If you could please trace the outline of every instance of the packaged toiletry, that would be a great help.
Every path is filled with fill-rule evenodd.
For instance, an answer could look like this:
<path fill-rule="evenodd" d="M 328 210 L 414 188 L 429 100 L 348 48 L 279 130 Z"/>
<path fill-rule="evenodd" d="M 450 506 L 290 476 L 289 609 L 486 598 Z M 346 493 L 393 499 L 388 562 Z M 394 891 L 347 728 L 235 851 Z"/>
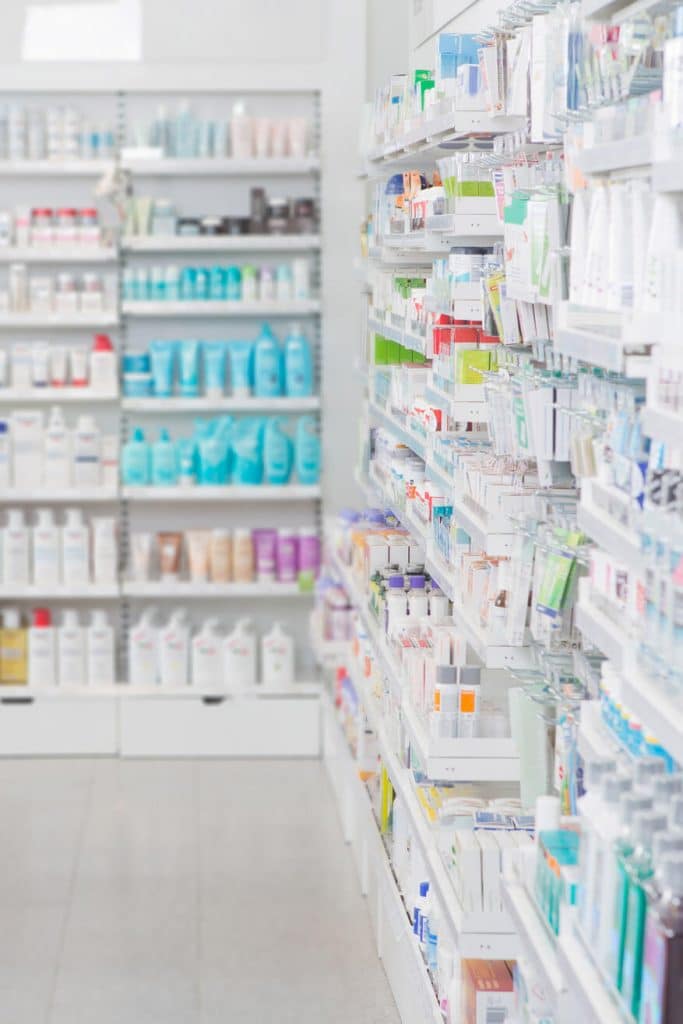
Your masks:
<path fill-rule="evenodd" d="M 123 446 L 121 464 L 123 484 L 130 486 L 145 486 L 150 484 L 151 478 L 151 466 L 150 451 L 143 432 L 141 428 L 135 428 L 131 439 Z"/>
<path fill-rule="evenodd" d="M 182 535 L 178 532 L 158 532 L 157 538 L 160 572 L 162 581 L 172 582 L 179 580 L 181 553 Z"/>
<path fill-rule="evenodd" d="M 102 686 L 113 685 L 115 681 L 115 663 L 114 632 L 108 621 L 106 612 L 102 610 L 93 610 L 86 636 L 87 660 L 87 670 L 86 679 L 87 683 Z"/>
<path fill-rule="evenodd" d="M 276 572 L 278 583 L 297 583 L 298 539 L 296 531 L 288 528 L 281 528 L 277 531 L 276 554 Z"/>
<path fill-rule="evenodd" d="M 313 394 L 313 363 L 311 347 L 299 324 L 292 324 L 284 343 L 285 379 L 285 391 L 288 397 L 306 397 Z"/>
<path fill-rule="evenodd" d="M 158 671 L 158 645 L 157 628 L 155 624 L 156 609 L 152 607 L 145 609 L 138 622 L 130 631 L 129 644 L 129 669 L 131 685 L 142 686 L 153 686 L 157 683 Z"/>
<path fill-rule="evenodd" d="M 222 342 L 205 342 L 203 346 L 204 364 L 204 383 L 206 396 L 214 398 L 223 396 L 225 392 L 226 378 L 227 345 Z"/>
<path fill-rule="evenodd" d="M 245 102 L 240 100 L 233 104 L 230 131 L 231 145 L 233 158 L 241 160 L 250 159 L 253 155 L 253 119 L 247 116 Z"/>
<path fill-rule="evenodd" d="M 32 624 L 28 632 L 28 683 L 30 687 L 38 689 L 53 687 L 57 681 L 57 667 L 55 633 L 49 608 L 35 608 L 32 613 Z"/>
<path fill-rule="evenodd" d="M 317 529 L 312 528 L 300 528 L 298 532 L 298 580 L 300 589 L 311 590 L 320 572 L 321 556 L 321 548 L 320 539 Z"/>
<path fill-rule="evenodd" d="M 189 569 L 190 580 L 194 582 L 206 582 L 208 578 L 209 564 L 209 550 L 211 535 L 209 530 L 188 530 L 186 534 L 187 538 Z"/>
<path fill-rule="evenodd" d="M 481 695 L 480 676 L 480 668 L 473 666 L 460 666 L 458 674 L 458 738 L 472 738 L 478 736 Z"/>
<path fill-rule="evenodd" d="M 233 561 L 234 582 L 239 583 L 249 583 L 253 581 L 254 575 L 254 545 L 251 530 L 243 528 L 237 528 L 234 532 Z"/>
<path fill-rule="evenodd" d="M 187 620 L 187 614 L 185 609 L 179 609 L 173 612 L 166 626 L 162 627 L 159 632 L 159 661 L 161 686 L 181 688 L 189 685 L 189 626 Z"/>
<path fill-rule="evenodd" d="M 32 348 L 30 344 L 23 342 L 16 342 L 12 345 L 11 354 L 11 376 L 12 386 L 14 390 L 27 392 L 31 390 L 33 377 L 32 374 L 33 367 L 32 360 Z"/>
<path fill-rule="evenodd" d="M 209 619 L 203 625 L 200 631 L 192 638 L 191 647 L 192 668 L 191 677 L 193 686 L 208 692 L 220 692 L 224 691 L 221 638 L 217 632 L 219 624 L 217 619 Z"/>
<path fill-rule="evenodd" d="M 118 548 L 115 519 L 111 517 L 93 517 L 92 522 L 93 548 L 93 579 L 95 584 L 114 584 L 118 576 Z"/>
<path fill-rule="evenodd" d="M 149 346 L 154 395 L 158 397 L 170 397 L 173 393 L 175 370 L 175 355 L 176 345 L 173 341 L 154 340 Z"/>
<path fill-rule="evenodd" d="M 86 347 L 82 345 L 76 345 L 69 348 L 69 357 L 71 384 L 72 387 L 85 387 L 88 383 L 88 360 Z"/>
<path fill-rule="evenodd" d="M 288 482 L 291 474 L 293 459 L 293 444 L 282 428 L 283 422 L 282 418 L 272 417 L 266 421 L 264 433 L 263 458 L 264 478 L 266 484 L 283 485 Z"/>
<path fill-rule="evenodd" d="M 225 583 L 232 581 L 233 571 L 233 555 L 232 534 L 228 529 L 216 528 L 211 531 L 209 550 L 209 569 L 211 581 L 215 583 Z"/>
<path fill-rule="evenodd" d="M 67 350 L 65 346 L 51 343 L 49 351 L 50 381 L 50 386 L 56 388 L 65 386 L 67 381 Z"/>
<path fill-rule="evenodd" d="M 288 265 L 282 264 L 277 267 L 276 276 L 276 298 L 278 302 L 286 303 L 292 300 L 292 276 L 291 271 Z"/>
<path fill-rule="evenodd" d="M 28 585 L 30 581 L 29 534 L 25 522 L 23 512 L 19 509 L 9 509 L 7 516 L 7 524 L 2 532 L 2 567 L 3 581 L 6 585 L 23 587 Z"/>
<path fill-rule="evenodd" d="M 60 566 L 60 543 L 59 530 L 55 523 L 54 516 L 51 509 L 38 509 L 37 514 L 37 520 L 32 532 L 32 549 L 33 581 L 37 586 L 47 587 L 59 585 L 61 575 Z"/>
<path fill-rule="evenodd" d="M 29 490 L 40 488 L 43 484 L 44 444 L 43 427 L 43 413 L 38 410 L 15 410 L 10 416 L 10 431 L 12 442 L 12 479 L 20 486 Z"/>
<path fill-rule="evenodd" d="M 683 853 L 672 852 L 665 855 L 657 865 L 657 871 L 659 894 L 648 904 L 645 931 L 641 998 L 639 1024 L 676 1024 L 680 1021 L 681 999 L 681 984 L 683 957 Z"/>
<path fill-rule="evenodd" d="M 101 469 L 100 464 L 101 455 L 100 442 L 100 432 L 94 419 L 91 415 L 82 415 L 78 417 L 76 428 L 73 435 L 73 482 L 76 487 L 95 487 L 99 485 Z"/>
<path fill-rule="evenodd" d="M 240 398 L 251 397 L 253 388 L 252 343 L 244 341 L 237 341 L 229 343 L 228 350 L 230 365 L 230 372 L 231 390 L 233 397 Z"/>
<path fill-rule="evenodd" d="M 259 418 L 246 418 L 237 422 L 234 428 L 232 440 L 232 450 L 234 458 L 233 469 L 233 479 L 235 484 L 246 485 L 254 485 L 261 484 L 263 477 L 263 420 Z"/>
<path fill-rule="evenodd" d="M 225 485 L 230 482 L 231 466 L 231 438 L 233 430 L 233 422 L 231 417 L 223 416 L 212 423 L 206 424 L 207 428 L 198 443 L 199 459 L 199 483 L 203 485 Z"/>
<path fill-rule="evenodd" d="M 278 689 L 284 689 L 294 684 L 294 639 L 286 633 L 280 623 L 276 622 L 268 633 L 262 637 L 261 646 L 262 684 L 266 686 Z"/>
<path fill-rule="evenodd" d="M 62 624 L 57 630 L 57 657 L 58 665 L 57 674 L 58 684 L 62 687 L 82 687 L 87 683 L 86 666 L 86 639 L 85 630 L 80 624 L 78 614 L 74 609 L 67 609 L 63 612 Z"/>
<path fill-rule="evenodd" d="M 94 338 L 93 347 L 90 360 L 90 387 L 95 391 L 101 394 L 115 394 L 118 388 L 118 369 L 116 353 L 109 337 L 103 334 L 96 334 Z"/>
<path fill-rule="evenodd" d="M 147 532 L 141 533 L 136 532 L 132 534 L 132 576 L 133 580 L 141 582 L 149 580 L 150 576 L 151 553 L 152 541 L 152 534 Z"/>
<path fill-rule="evenodd" d="M 63 583 L 68 587 L 77 587 L 86 585 L 90 579 L 89 538 L 88 528 L 83 521 L 80 509 L 68 508 L 65 515 L 65 524 L 62 529 L 61 542 L 61 558 Z"/>
<path fill-rule="evenodd" d="M 179 386 L 180 394 L 184 397 L 197 397 L 199 393 L 199 359 L 201 342 L 194 340 L 184 340 L 179 343 Z"/>
<path fill-rule="evenodd" d="M 117 434 L 112 434 L 108 435 L 102 435 L 100 448 L 101 452 L 101 484 L 103 488 L 110 490 L 115 490 L 118 484 L 119 476 L 119 438 Z"/>
<path fill-rule="evenodd" d="M 300 417 L 297 425 L 295 454 L 296 470 L 299 483 L 307 485 L 319 484 L 321 464 L 321 446 L 316 417 L 312 416 Z"/>
<path fill-rule="evenodd" d="M 32 345 L 32 386 L 35 388 L 44 388 L 48 386 L 50 378 L 49 361 L 49 347 L 47 343 L 37 342 Z"/>
<path fill-rule="evenodd" d="M 305 301 L 310 299 L 310 264 L 308 259 L 304 258 L 298 258 L 293 261 L 292 271 L 293 281 L 293 297 L 295 301 Z"/>
<path fill-rule="evenodd" d="M 244 265 L 242 268 L 242 301 L 246 303 L 251 303 L 256 302 L 258 293 L 257 288 L 257 271 L 255 267 L 251 265 Z"/>
<path fill-rule="evenodd" d="M 60 407 L 53 407 L 51 411 L 44 437 L 44 481 L 46 488 L 65 489 L 71 485 L 71 468 L 72 464 L 71 445 L 71 432 L 67 429 Z"/>
<path fill-rule="evenodd" d="M 229 690 L 240 690 L 254 686 L 257 681 L 257 662 L 256 639 L 253 628 L 253 623 L 248 619 L 241 619 L 236 624 L 234 628 L 223 641 L 223 666 L 225 687 Z"/>
<path fill-rule="evenodd" d="M 227 301 L 242 301 L 242 275 L 239 267 L 231 266 L 227 268 L 225 276 L 225 295 Z"/>
<path fill-rule="evenodd" d="M 153 444 L 151 449 L 152 481 L 153 485 L 169 487 L 175 485 L 178 479 L 177 466 L 176 447 L 170 437 L 169 431 L 165 428 L 161 428 L 158 441 Z"/>
<path fill-rule="evenodd" d="M 258 397 L 276 397 L 282 395 L 282 358 L 280 348 L 268 324 L 264 324 L 254 346 L 254 394 Z"/>
<path fill-rule="evenodd" d="M 0 685 L 23 685 L 27 683 L 28 675 L 28 636 L 27 631 L 21 624 L 21 619 L 18 609 L 4 608 L 2 612 L 2 625 L 0 629 Z"/>
<path fill-rule="evenodd" d="M 261 583 L 274 581 L 276 572 L 276 556 L 277 530 L 259 528 L 252 532 L 255 556 L 256 580 Z"/>
<path fill-rule="evenodd" d="M 182 486 L 194 486 L 197 482 L 197 465 L 198 463 L 196 442 L 192 439 L 181 439 L 176 443 L 178 474 L 178 483 Z"/>

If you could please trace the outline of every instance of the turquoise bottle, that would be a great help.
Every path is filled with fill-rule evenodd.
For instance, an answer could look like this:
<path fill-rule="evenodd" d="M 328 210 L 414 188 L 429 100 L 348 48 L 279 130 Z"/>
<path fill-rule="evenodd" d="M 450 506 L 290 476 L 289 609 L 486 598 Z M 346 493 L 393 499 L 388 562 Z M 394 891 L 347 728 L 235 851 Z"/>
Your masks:
<path fill-rule="evenodd" d="M 150 449 L 141 428 L 135 428 L 130 441 L 123 446 L 121 458 L 121 470 L 123 484 L 127 486 L 148 486 L 151 480 L 150 463 Z"/>
<path fill-rule="evenodd" d="M 299 483 L 306 485 L 315 485 L 319 483 L 321 468 L 321 446 L 317 420 L 314 415 L 300 417 L 298 422 L 296 436 L 296 470 Z"/>
<path fill-rule="evenodd" d="M 171 440 L 169 433 L 166 428 L 161 428 L 159 439 L 152 447 L 152 483 L 157 486 L 176 486 L 178 479 L 178 468 L 176 446 Z"/>

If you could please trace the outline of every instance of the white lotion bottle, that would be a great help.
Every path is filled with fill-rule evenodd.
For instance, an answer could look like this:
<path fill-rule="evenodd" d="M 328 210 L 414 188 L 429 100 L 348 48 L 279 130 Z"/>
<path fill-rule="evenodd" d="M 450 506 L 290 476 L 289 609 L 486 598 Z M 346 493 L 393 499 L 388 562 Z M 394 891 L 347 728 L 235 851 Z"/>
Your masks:
<path fill-rule="evenodd" d="M 221 692 L 223 688 L 223 667 L 221 661 L 221 639 L 217 632 L 219 624 L 217 620 L 212 618 L 206 621 L 199 632 L 192 638 L 192 685 L 208 692 Z"/>
<path fill-rule="evenodd" d="M 280 623 L 275 623 L 270 631 L 262 637 L 261 643 L 262 659 L 262 681 L 264 686 L 280 689 L 286 689 L 294 684 L 294 639 L 286 633 Z"/>
<path fill-rule="evenodd" d="M 116 583 L 118 571 L 118 548 L 116 530 L 116 520 L 112 517 L 97 517 L 92 519 L 93 543 L 93 576 L 95 584 L 112 584 Z"/>
<path fill-rule="evenodd" d="M 28 633 L 28 655 L 29 659 L 28 678 L 28 683 L 30 687 L 37 689 L 49 688 L 57 684 L 57 664 L 55 644 L 55 633 L 49 609 L 36 607 L 33 611 L 33 621 Z"/>
<path fill-rule="evenodd" d="M 245 618 L 238 621 L 232 631 L 225 639 L 223 645 L 223 663 L 225 684 L 229 690 L 238 690 L 253 687 L 257 681 L 257 661 L 256 638 L 251 620 Z"/>
<path fill-rule="evenodd" d="M 178 609 L 172 613 L 168 623 L 159 632 L 159 648 L 160 678 L 162 686 L 170 688 L 182 688 L 189 685 L 189 626 L 187 620 L 187 614 L 185 609 Z"/>
<path fill-rule="evenodd" d="M 65 586 L 70 587 L 77 587 L 87 585 L 90 580 L 89 535 L 88 527 L 83 521 L 82 513 L 79 509 L 69 508 L 66 512 L 66 520 L 62 530 L 62 573 Z"/>
<path fill-rule="evenodd" d="M 131 684 L 137 686 L 153 686 L 157 684 L 158 668 L 158 632 L 155 622 L 156 608 L 150 607 L 145 610 L 137 624 L 130 630 L 129 647 L 129 667 Z"/>
<path fill-rule="evenodd" d="M 100 483 L 101 441 L 100 432 L 93 417 L 89 415 L 82 415 L 78 419 L 73 441 L 73 481 L 75 486 L 97 487 Z"/>
<path fill-rule="evenodd" d="M 87 630 L 86 644 L 87 648 L 87 683 L 102 686 L 113 685 L 115 681 L 115 663 L 114 630 L 109 624 L 106 611 L 97 609 L 92 612 L 91 623 Z"/>
<path fill-rule="evenodd" d="M 3 581 L 6 585 L 27 586 L 30 581 L 29 535 L 22 510 L 11 508 L 8 512 L 8 520 L 2 536 L 2 563 Z"/>
<path fill-rule="evenodd" d="M 71 470 L 71 433 L 66 426 L 61 409 L 53 406 L 44 436 L 44 482 L 46 487 L 58 489 L 67 489 L 72 485 Z"/>
<path fill-rule="evenodd" d="M 60 581 L 60 542 L 59 529 L 55 523 L 52 509 L 38 509 L 37 514 L 37 521 L 33 529 L 32 535 L 33 581 L 37 586 L 46 587 L 58 585 Z"/>
<path fill-rule="evenodd" d="M 62 625 L 57 629 L 58 680 L 60 687 L 82 687 L 86 685 L 86 637 L 84 628 L 80 624 L 78 614 L 75 609 L 66 609 L 63 614 Z"/>

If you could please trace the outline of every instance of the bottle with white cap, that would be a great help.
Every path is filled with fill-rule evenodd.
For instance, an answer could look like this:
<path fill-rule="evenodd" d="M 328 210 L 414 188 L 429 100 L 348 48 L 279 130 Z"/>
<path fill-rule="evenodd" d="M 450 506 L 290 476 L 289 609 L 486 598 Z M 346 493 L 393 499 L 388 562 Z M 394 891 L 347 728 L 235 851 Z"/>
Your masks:
<path fill-rule="evenodd" d="M 85 685 L 87 680 L 86 671 L 86 641 L 85 630 L 80 624 L 78 614 L 75 609 L 67 609 L 63 612 L 62 625 L 58 628 L 57 635 L 58 665 L 58 682 L 61 687 L 81 687 Z"/>
<path fill-rule="evenodd" d="M 159 632 L 159 655 L 161 684 L 166 687 L 181 688 L 189 685 L 189 628 L 186 609 L 180 608 L 173 612 L 167 624 Z"/>
<path fill-rule="evenodd" d="M 51 586 L 58 585 L 60 581 L 60 545 L 59 530 L 55 523 L 52 509 L 42 508 L 37 511 L 37 521 L 32 532 L 33 582 L 39 586 Z"/>
<path fill-rule="evenodd" d="M 86 585 L 90 579 L 89 536 L 88 528 L 84 522 L 81 509 L 69 508 L 66 512 L 66 520 L 62 532 L 62 572 L 64 584 L 68 587 L 76 587 Z"/>
<path fill-rule="evenodd" d="M 208 692 L 220 692 L 224 691 L 223 670 L 221 652 L 222 645 L 221 638 L 218 633 L 219 623 L 217 619 L 211 617 L 202 626 L 200 632 L 193 637 L 191 646 L 192 652 L 192 685 Z"/>
<path fill-rule="evenodd" d="M 15 608 L 5 608 L 2 612 L 2 626 L 0 630 L 0 680 L 1 684 L 18 685 L 26 684 L 28 675 L 27 642 L 28 644 L 27 630 L 22 627 L 20 612 Z"/>
<path fill-rule="evenodd" d="M 102 686 L 113 685 L 115 681 L 115 665 L 114 632 L 108 621 L 106 611 L 97 609 L 92 612 L 90 625 L 87 630 L 87 683 Z"/>
<path fill-rule="evenodd" d="M 44 482 L 46 486 L 59 489 L 65 489 L 71 487 L 71 432 L 67 427 L 60 407 L 54 406 L 51 411 L 44 437 Z"/>
<path fill-rule="evenodd" d="M 230 690 L 239 690 L 254 686 L 257 681 L 257 671 L 256 638 L 251 620 L 245 618 L 239 620 L 232 631 L 227 635 L 223 642 L 223 668 L 225 685 Z"/>
<path fill-rule="evenodd" d="M 2 559 L 3 579 L 6 585 L 26 586 L 30 583 L 29 554 L 29 537 L 23 513 L 20 509 L 9 509 L 8 514 L 8 521 L 3 533 Z"/>
<path fill-rule="evenodd" d="M 50 611 L 46 608 L 35 608 L 32 614 L 32 624 L 29 629 L 28 644 L 29 667 L 28 676 L 29 686 L 36 689 L 49 688 L 57 684 L 57 669 L 55 643 L 55 632 Z"/>
<path fill-rule="evenodd" d="M 283 628 L 281 624 L 276 622 L 268 633 L 263 636 L 261 641 L 262 663 L 262 684 L 266 686 L 283 689 L 293 685 L 294 681 L 294 640 Z"/>
<path fill-rule="evenodd" d="M 78 419 L 73 438 L 73 482 L 75 486 L 97 487 L 100 482 L 100 462 L 101 454 L 100 447 L 101 443 L 100 432 L 93 416 L 89 415 L 81 415 Z"/>
<path fill-rule="evenodd" d="M 153 686 L 157 683 L 158 671 L 158 632 L 155 622 L 156 610 L 153 606 L 144 611 L 136 625 L 131 629 L 129 637 L 129 668 L 130 682 L 137 686 Z"/>

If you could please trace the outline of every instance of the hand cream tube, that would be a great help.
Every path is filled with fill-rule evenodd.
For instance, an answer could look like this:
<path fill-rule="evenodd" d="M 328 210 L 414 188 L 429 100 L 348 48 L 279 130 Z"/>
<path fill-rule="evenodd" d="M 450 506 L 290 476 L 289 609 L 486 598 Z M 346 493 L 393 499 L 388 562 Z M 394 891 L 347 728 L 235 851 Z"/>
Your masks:
<path fill-rule="evenodd" d="M 229 349 L 232 397 L 250 397 L 252 391 L 251 372 L 252 350 L 252 342 L 231 342 Z"/>
<path fill-rule="evenodd" d="M 175 581 L 179 578 L 181 547 L 182 537 L 180 532 L 159 532 L 157 536 L 161 577 L 161 581 Z"/>
<path fill-rule="evenodd" d="M 204 582 L 208 579 L 209 557 L 209 546 L 211 535 L 208 530 L 189 530 L 186 532 L 189 555 L 189 569 L 190 579 L 194 582 Z"/>
<path fill-rule="evenodd" d="M 154 396 L 159 397 L 171 397 L 173 389 L 175 344 L 169 341 L 153 341 L 149 347 Z"/>
<path fill-rule="evenodd" d="M 195 397 L 199 395 L 199 362 L 200 342 L 195 340 L 185 340 L 180 343 L 179 350 L 179 386 L 180 394 L 185 397 Z"/>
<path fill-rule="evenodd" d="M 226 379 L 226 360 L 227 356 L 226 345 L 222 342 L 208 342 L 203 345 L 204 361 L 204 374 L 205 392 L 207 397 L 222 397 L 225 391 Z"/>
<path fill-rule="evenodd" d="M 217 528 L 212 531 L 210 546 L 210 574 L 212 582 L 231 582 L 233 574 L 233 553 L 231 532 L 227 529 Z"/>
<path fill-rule="evenodd" d="M 133 571 L 133 579 L 140 582 L 148 581 L 150 574 L 151 547 L 152 537 L 151 533 L 146 532 L 144 533 L 133 533 L 132 537 Z"/>

